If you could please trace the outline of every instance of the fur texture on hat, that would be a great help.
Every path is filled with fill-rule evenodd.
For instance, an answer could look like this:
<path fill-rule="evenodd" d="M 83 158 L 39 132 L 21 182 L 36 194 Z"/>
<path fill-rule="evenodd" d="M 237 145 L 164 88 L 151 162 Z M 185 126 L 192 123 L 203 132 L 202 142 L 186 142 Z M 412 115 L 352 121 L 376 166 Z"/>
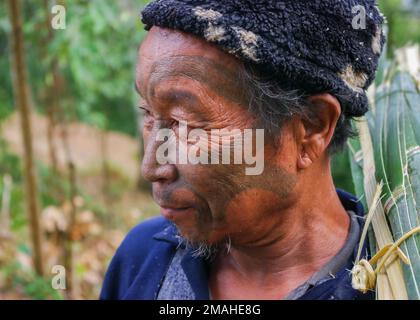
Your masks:
<path fill-rule="evenodd" d="M 368 109 L 368 100 L 365 91 L 374 78 L 378 60 L 383 48 L 385 40 L 382 30 L 384 19 L 374 0 L 291 0 L 284 1 L 267 0 L 156 0 L 147 5 L 142 13 L 142 20 L 148 31 L 153 25 L 180 30 L 197 35 L 218 46 L 223 50 L 246 62 L 259 65 L 269 72 L 274 72 L 278 80 L 288 89 L 297 89 L 308 94 L 328 92 L 339 98 L 344 114 L 349 117 L 362 116 Z M 366 20 L 364 29 L 353 29 L 352 22 L 359 11 L 357 6 L 363 6 Z"/>

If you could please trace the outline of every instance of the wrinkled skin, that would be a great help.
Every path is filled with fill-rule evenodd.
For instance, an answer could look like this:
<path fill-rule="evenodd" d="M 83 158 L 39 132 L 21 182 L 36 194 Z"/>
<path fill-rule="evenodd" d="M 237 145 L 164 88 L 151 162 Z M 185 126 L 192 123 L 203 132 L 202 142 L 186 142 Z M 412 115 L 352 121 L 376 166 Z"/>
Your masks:
<path fill-rule="evenodd" d="M 141 96 L 140 106 L 145 110 L 143 135 L 145 143 L 145 153 L 142 165 L 142 175 L 152 183 L 154 200 L 161 206 L 163 215 L 174 222 L 182 235 L 192 243 L 219 244 L 229 239 L 230 251 L 221 253 L 212 262 L 209 283 L 213 298 L 280 298 L 308 278 L 334 255 L 344 243 L 348 231 L 349 219 L 337 196 L 331 177 L 329 159 L 326 149 L 331 140 L 340 111 L 339 102 L 329 94 L 321 94 L 311 98 L 313 103 L 319 107 L 319 126 L 314 126 L 296 117 L 283 127 L 278 137 L 265 137 L 264 156 L 264 170 L 261 175 L 251 176 L 244 175 L 244 165 L 165 164 L 161 165 L 156 162 L 156 150 L 162 142 L 156 141 L 157 130 L 164 128 L 177 129 L 178 121 L 187 121 L 189 128 L 216 129 L 235 129 L 256 128 L 256 119 L 247 109 L 247 98 L 237 80 L 240 61 L 195 36 L 177 31 L 153 27 L 148 34 L 140 49 L 136 74 L 136 86 Z"/>

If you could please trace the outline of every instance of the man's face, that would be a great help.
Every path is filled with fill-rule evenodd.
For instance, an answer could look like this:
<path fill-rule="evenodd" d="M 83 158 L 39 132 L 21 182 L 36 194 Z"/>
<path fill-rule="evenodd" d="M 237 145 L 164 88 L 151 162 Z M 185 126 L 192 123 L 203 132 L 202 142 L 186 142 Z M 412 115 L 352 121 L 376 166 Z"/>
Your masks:
<path fill-rule="evenodd" d="M 297 172 L 294 157 L 296 152 L 292 134 L 286 127 L 282 130 L 280 147 L 276 147 L 272 140 L 265 137 L 264 154 L 264 171 L 258 175 L 246 175 L 244 164 L 159 164 L 156 160 L 156 153 L 162 142 L 157 140 L 159 129 L 173 129 L 176 135 L 180 122 L 185 121 L 188 125 L 188 130 L 201 129 L 209 133 L 213 129 L 224 129 L 231 133 L 233 129 L 255 129 L 255 117 L 247 111 L 248 99 L 238 80 L 240 66 L 238 60 L 197 37 L 176 31 L 153 27 L 148 34 L 140 49 L 136 74 L 136 85 L 142 97 L 140 103 L 145 110 L 143 132 L 145 146 L 142 173 L 145 178 L 152 182 L 154 199 L 161 207 L 161 213 L 176 224 L 181 234 L 188 240 L 194 243 L 202 243 L 215 244 L 229 237 L 238 243 L 254 241 L 270 228 L 278 211 L 287 206 L 293 201 L 293 192 L 297 179 Z M 219 139 L 209 140 L 209 150 L 217 148 L 226 136 Z"/>

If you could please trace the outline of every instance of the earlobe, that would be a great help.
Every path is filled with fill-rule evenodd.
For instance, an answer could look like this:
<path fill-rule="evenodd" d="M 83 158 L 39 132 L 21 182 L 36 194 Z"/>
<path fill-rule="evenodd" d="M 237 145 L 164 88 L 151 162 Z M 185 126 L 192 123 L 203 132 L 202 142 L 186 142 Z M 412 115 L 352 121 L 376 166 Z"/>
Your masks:
<path fill-rule="evenodd" d="M 337 122 L 341 113 L 341 106 L 337 99 L 333 96 L 327 93 L 309 97 L 308 100 L 316 110 L 316 121 L 302 121 L 304 130 L 303 138 L 301 142 L 301 147 L 302 149 L 299 162 L 299 167 L 305 168 L 309 166 L 327 150 L 328 146 L 332 139 Z"/>
<path fill-rule="evenodd" d="M 312 135 L 311 128 L 307 126 L 301 118 L 296 117 L 293 119 L 294 125 L 293 123 L 294 131 L 294 138 L 297 144 L 297 155 L 296 164 L 298 170 L 303 170 L 308 168 L 313 162 L 313 150 L 311 146 L 312 142 L 310 138 Z"/>
<path fill-rule="evenodd" d="M 297 162 L 298 168 L 302 170 L 308 168 L 313 162 L 310 156 L 304 151 L 303 152 L 299 154 L 298 159 L 298 164 Z"/>
<path fill-rule="evenodd" d="M 317 110 L 316 110 L 318 122 L 314 127 L 313 125 L 308 141 L 309 145 L 307 146 L 312 150 L 313 156 L 319 157 L 328 147 L 333 137 L 336 126 L 341 113 L 341 108 L 340 103 L 337 98 L 327 93 L 311 96 L 308 100 Z"/>

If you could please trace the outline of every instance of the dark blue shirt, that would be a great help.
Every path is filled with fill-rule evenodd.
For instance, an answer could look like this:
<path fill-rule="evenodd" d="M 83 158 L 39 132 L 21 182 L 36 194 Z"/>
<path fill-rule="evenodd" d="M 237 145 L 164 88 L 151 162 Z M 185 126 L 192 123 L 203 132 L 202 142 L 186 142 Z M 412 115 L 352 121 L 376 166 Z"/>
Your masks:
<path fill-rule="evenodd" d="M 209 270 L 207 261 L 203 258 L 193 256 L 191 248 L 180 245 L 180 240 L 175 227 L 171 222 L 162 217 L 156 217 L 143 222 L 131 230 L 124 240 L 113 258 L 107 271 L 99 299 L 186 299 L 209 300 L 208 278 Z M 334 271 L 334 273 L 321 276 L 317 273 L 308 281 L 293 291 L 294 299 L 338 300 L 343 299 L 374 299 L 374 293 L 363 294 L 353 289 L 351 285 L 351 271 L 357 253 L 358 245 L 358 240 L 347 256 L 347 261 L 343 261 L 340 268 Z M 364 209 L 360 202 L 352 195 L 344 191 L 337 189 L 338 195 L 345 209 L 354 213 L 356 223 L 360 223 L 357 229 L 361 230 L 363 226 Z M 362 256 L 368 256 L 367 243 L 364 243 Z"/>

